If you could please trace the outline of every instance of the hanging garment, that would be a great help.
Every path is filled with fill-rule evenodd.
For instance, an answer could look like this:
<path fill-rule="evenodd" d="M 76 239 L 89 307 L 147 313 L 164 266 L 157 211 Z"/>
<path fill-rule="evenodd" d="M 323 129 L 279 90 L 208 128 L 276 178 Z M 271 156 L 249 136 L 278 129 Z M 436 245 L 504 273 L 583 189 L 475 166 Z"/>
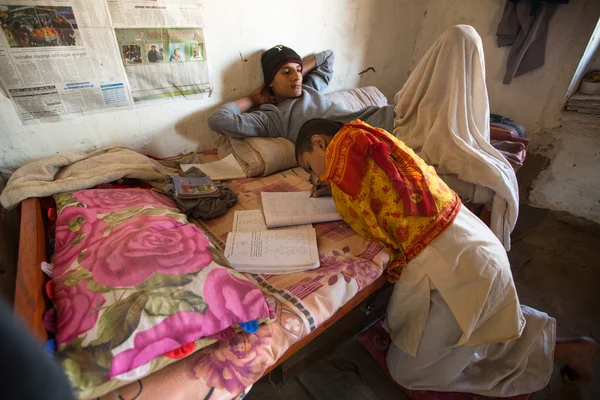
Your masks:
<path fill-rule="evenodd" d="M 508 85 L 516 77 L 541 67 L 545 61 L 545 52 L 549 22 L 557 8 L 559 3 L 566 4 L 569 0 L 552 0 L 546 1 L 524 0 L 507 0 L 504 11 L 496 33 L 498 47 L 512 46 L 507 61 L 507 68 L 503 83 Z"/>

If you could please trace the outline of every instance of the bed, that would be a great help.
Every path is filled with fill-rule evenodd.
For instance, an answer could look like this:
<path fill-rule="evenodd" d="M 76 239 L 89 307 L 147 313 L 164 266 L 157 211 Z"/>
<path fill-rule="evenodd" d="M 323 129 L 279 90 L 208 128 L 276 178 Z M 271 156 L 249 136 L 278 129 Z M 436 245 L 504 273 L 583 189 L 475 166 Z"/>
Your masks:
<path fill-rule="evenodd" d="M 343 221 L 316 225 L 321 263 L 320 269 L 297 274 L 273 276 L 265 275 L 248 275 L 258 286 L 271 306 L 276 312 L 276 319 L 273 323 L 261 326 L 255 334 L 237 334 L 231 339 L 218 342 L 141 379 L 131 378 L 131 383 L 100 397 L 104 399 L 221 398 L 238 398 L 246 393 L 253 383 L 270 372 L 316 338 L 333 324 L 387 284 L 383 270 L 389 256 L 380 245 L 360 238 Z M 47 259 L 47 238 L 48 220 L 37 198 L 28 198 L 21 203 L 21 233 L 15 299 L 15 311 L 31 329 L 41 343 L 49 338 L 41 318 L 48 306 L 43 290 L 47 279 L 40 268 L 41 262 Z M 270 176 L 232 181 L 227 184 L 239 195 L 239 202 L 224 216 L 212 220 L 192 221 L 207 233 L 212 242 L 218 247 L 222 246 L 227 233 L 231 230 L 233 211 L 257 209 L 261 191 L 306 191 L 310 186 L 305 172 L 297 167 Z"/>
<path fill-rule="evenodd" d="M 275 313 L 275 322 L 260 327 L 254 334 L 239 334 L 200 350 L 145 377 L 130 376 L 130 383 L 118 388 L 114 388 L 101 399 L 186 399 L 190 398 L 219 399 L 242 398 L 252 384 L 280 366 L 338 321 L 377 296 L 381 297 L 387 281 L 384 271 L 388 256 L 381 246 L 357 236 L 344 222 L 316 224 L 321 264 L 319 269 L 302 273 L 278 276 L 260 275 L 246 275 L 259 287 Z M 203 161 L 208 162 L 231 153 L 235 155 L 247 174 L 260 177 L 231 181 L 226 184 L 238 195 L 238 203 L 224 216 L 210 220 L 190 220 L 206 233 L 214 246 L 222 250 L 227 233 L 231 231 L 234 211 L 259 209 L 260 191 L 307 191 L 310 187 L 305 171 L 291 165 L 284 167 L 282 153 L 289 150 L 289 143 L 271 138 L 256 138 L 246 141 L 222 138 L 217 145 L 218 151 L 202 154 Z M 47 341 L 48 334 L 43 323 L 44 312 L 50 305 L 43 292 L 47 280 L 39 265 L 47 259 L 47 235 L 49 224 L 48 218 L 37 198 L 29 198 L 21 202 L 21 232 L 14 309 L 42 344 Z M 353 109 L 361 108 L 364 104 L 386 104 L 387 100 L 375 87 L 351 90 L 344 98 L 336 99 Z M 273 151 L 273 146 L 279 146 L 281 151 Z M 477 214 L 486 222 L 486 215 Z"/>

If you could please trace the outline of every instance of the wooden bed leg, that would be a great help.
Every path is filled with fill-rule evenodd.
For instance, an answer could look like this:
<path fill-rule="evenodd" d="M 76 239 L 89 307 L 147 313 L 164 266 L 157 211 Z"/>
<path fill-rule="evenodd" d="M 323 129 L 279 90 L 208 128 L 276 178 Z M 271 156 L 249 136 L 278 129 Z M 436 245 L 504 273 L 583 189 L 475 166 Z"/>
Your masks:
<path fill-rule="evenodd" d="M 43 316 L 46 306 L 44 296 L 45 277 L 41 269 L 41 262 L 46 260 L 46 247 L 45 232 L 40 203 L 37 198 L 28 198 L 21 203 L 21 217 L 19 249 L 15 293 L 14 311 L 29 328 L 37 339 L 43 343 L 49 338 L 43 323 Z"/>

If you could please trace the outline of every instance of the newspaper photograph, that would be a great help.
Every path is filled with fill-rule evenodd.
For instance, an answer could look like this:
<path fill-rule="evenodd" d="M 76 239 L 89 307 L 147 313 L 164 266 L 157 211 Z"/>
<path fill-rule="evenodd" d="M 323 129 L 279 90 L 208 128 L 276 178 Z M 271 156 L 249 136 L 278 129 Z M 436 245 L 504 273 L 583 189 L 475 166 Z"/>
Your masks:
<path fill-rule="evenodd" d="M 139 29 L 115 29 L 120 56 L 127 75 L 132 97 L 135 103 L 163 99 L 181 98 L 192 99 L 207 97 L 210 95 L 210 86 L 208 66 L 206 58 L 204 38 L 202 28 L 141 28 Z"/>
<path fill-rule="evenodd" d="M 124 107 L 131 107 L 132 103 L 124 71 L 121 65 L 119 54 L 114 47 L 114 37 L 106 5 L 103 1 L 86 0 L 0 0 L 0 82 L 7 95 L 12 99 L 18 114 L 24 123 L 33 123 L 57 120 Z"/>
<path fill-rule="evenodd" d="M 31 7 L 25 7 L 17 5 L 3 6 L 2 29 L 6 37 L 11 48 L 21 48 L 51 46 L 75 46 L 80 39 L 76 21 L 72 7 L 35 6 Z"/>
<path fill-rule="evenodd" d="M 154 27 L 161 28 L 184 27 L 203 27 L 202 12 L 201 1 L 195 0 L 106 0 L 113 25 L 116 28 L 139 27 Z"/>

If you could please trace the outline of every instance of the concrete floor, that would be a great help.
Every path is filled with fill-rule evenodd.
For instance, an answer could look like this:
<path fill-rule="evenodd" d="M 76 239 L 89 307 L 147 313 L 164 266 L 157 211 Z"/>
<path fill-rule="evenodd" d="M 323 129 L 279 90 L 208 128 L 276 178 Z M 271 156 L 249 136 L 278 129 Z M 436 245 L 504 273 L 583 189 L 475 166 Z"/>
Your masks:
<path fill-rule="evenodd" d="M 513 249 L 511 257 L 517 289 L 522 303 L 546 312 L 558 320 L 558 336 L 590 336 L 600 341 L 600 226 L 563 214 L 522 206 L 517 227 L 513 233 Z M 370 400 L 405 399 L 409 398 L 387 378 L 355 337 L 338 347 L 334 352 L 307 368 L 295 377 L 286 379 L 283 385 L 273 385 L 267 379 L 257 382 L 245 400 L 312 400 L 351 399 Z M 600 360 L 595 361 L 596 378 L 594 382 L 578 385 L 562 383 L 557 365 L 549 384 L 545 389 L 533 395 L 531 400 L 600 400 Z"/>

